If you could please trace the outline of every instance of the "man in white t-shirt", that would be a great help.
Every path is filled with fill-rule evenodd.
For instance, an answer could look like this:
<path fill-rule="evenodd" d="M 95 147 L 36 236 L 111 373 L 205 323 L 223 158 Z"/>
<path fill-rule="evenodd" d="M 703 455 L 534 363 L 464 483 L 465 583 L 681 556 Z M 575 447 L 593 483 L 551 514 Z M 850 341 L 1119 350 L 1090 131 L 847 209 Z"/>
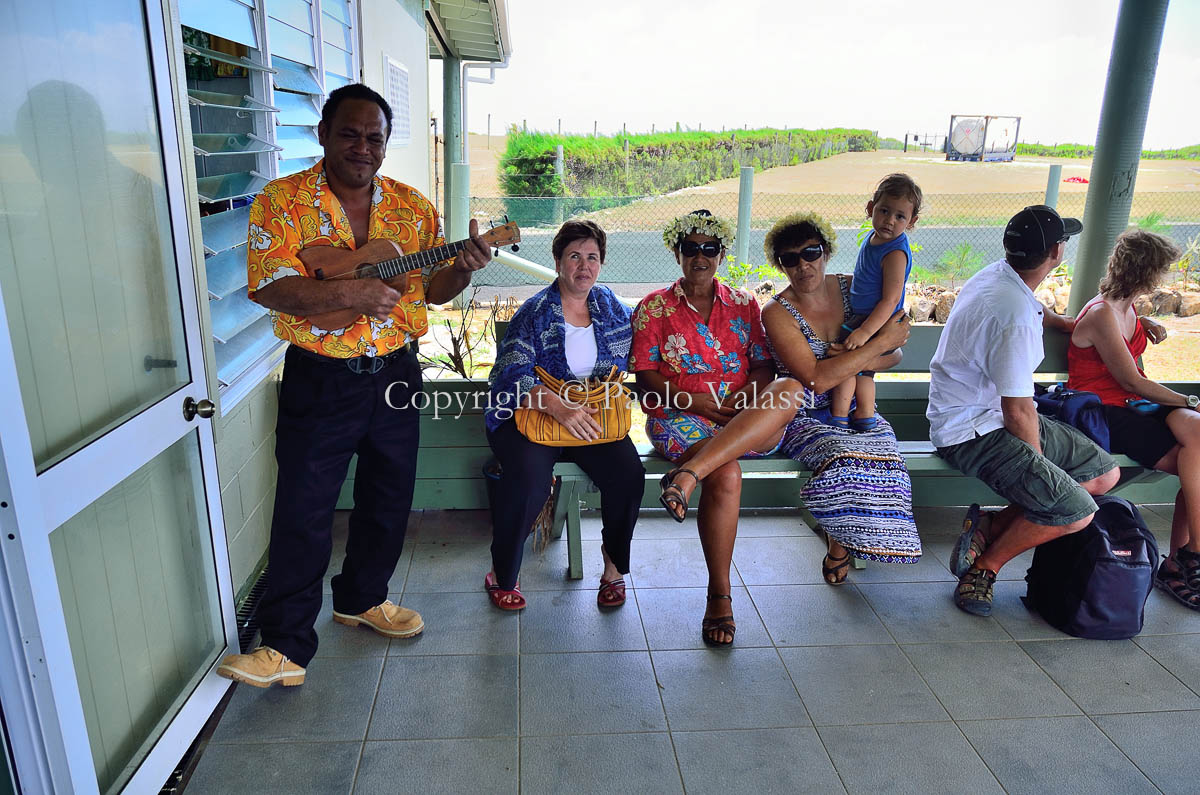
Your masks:
<path fill-rule="evenodd" d="M 929 403 L 930 437 L 940 456 L 967 475 L 977 477 L 1011 503 L 1001 512 L 984 514 L 972 505 L 951 558 L 951 569 L 960 579 L 954 596 L 957 607 L 976 615 L 990 615 L 996 574 L 1007 561 L 1037 545 L 1088 526 L 1097 507 L 1091 496 L 1105 493 L 1117 483 L 1120 473 L 1113 458 L 1074 428 L 1036 413 L 1033 374 L 1043 357 L 1042 336 L 1044 326 L 1070 332 L 1074 321 L 1045 310 L 1032 291 L 1062 260 L 1067 239 L 1083 229 L 1078 219 L 1060 217 L 1052 207 L 1041 205 L 1024 208 L 1009 221 L 1004 234 L 1005 259 L 984 268 L 964 285 L 955 303 L 930 366 Z"/>

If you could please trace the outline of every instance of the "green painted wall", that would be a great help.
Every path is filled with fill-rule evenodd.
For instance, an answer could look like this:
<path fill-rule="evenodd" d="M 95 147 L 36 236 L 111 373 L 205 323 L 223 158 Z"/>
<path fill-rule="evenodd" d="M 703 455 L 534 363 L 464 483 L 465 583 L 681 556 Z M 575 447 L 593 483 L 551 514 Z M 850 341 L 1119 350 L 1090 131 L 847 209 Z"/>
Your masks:
<path fill-rule="evenodd" d="M 274 457 L 274 432 L 276 416 L 279 370 L 259 385 L 227 415 L 218 420 L 215 428 L 218 472 L 234 594 L 241 594 L 258 574 L 268 545 L 277 469 Z"/>

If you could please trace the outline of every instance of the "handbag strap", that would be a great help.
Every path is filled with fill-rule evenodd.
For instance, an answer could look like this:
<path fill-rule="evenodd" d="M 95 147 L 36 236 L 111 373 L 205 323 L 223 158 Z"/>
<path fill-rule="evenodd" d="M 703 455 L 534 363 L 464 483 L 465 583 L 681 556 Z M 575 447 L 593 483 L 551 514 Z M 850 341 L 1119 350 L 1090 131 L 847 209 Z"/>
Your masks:
<path fill-rule="evenodd" d="M 551 375 L 542 366 L 534 366 L 535 373 L 545 386 L 554 392 L 561 398 L 576 404 L 598 404 L 608 395 L 614 395 L 626 391 L 623 381 L 623 375 L 614 364 L 607 375 L 600 379 L 590 379 L 581 382 L 577 380 L 566 382 Z"/>

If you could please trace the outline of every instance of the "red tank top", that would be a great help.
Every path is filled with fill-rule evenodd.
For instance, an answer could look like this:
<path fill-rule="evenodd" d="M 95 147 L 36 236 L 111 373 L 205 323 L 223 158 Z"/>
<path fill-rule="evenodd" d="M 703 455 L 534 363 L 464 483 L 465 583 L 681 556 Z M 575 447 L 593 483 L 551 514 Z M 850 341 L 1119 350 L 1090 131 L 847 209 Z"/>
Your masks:
<path fill-rule="evenodd" d="M 1081 348 L 1070 342 L 1068 348 L 1068 388 L 1096 393 L 1105 405 L 1124 406 L 1127 399 L 1139 399 L 1141 396 L 1123 389 L 1112 375 L 1104 363 L 1095 347 Z M 1144 372 L 1137 362 L 1147 347 L 1147 338 L 1140 318 L 1137 318 L 1132 338 L 1125 341 L 1129 351 L 1134 360 L 1139 373 L 1144 376 Z M 1084 314 L 1100 301 L 1095 300 L 1086 306 L 1077 319 L 1082 318 Z"/>

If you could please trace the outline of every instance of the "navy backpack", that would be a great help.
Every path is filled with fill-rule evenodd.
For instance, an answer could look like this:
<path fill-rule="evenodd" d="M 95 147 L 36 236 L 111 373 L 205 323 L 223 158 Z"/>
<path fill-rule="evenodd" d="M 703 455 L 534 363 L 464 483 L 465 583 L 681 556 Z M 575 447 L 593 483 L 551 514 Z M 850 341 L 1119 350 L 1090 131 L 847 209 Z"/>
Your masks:
<path fill-rule="evenodd" d="M 1088 527 L 1038 546 L 1026 577 L 1028 590 L 1023 602 L 1057 629 L 1076 637 L 1096 639 L 1121 639 L 1136 636 L 1142 630 L 1145 604 L 1153 587 L 1158 555 L 1157 542 L 1134 505 L 1119 497 L 1097 496 L 1098 509 Z"/>
<path fill-rule="evenodd" d="M 1060 383 L 1048 388 L 1036 384 L 1034 399 L 1038 412 L 1072 426 L 1081 431 L 1104 450 L 1109 452 L 1110 438 L 1107 420 L 1101 400 L 1095 393 L 1068 389 Z"/>

